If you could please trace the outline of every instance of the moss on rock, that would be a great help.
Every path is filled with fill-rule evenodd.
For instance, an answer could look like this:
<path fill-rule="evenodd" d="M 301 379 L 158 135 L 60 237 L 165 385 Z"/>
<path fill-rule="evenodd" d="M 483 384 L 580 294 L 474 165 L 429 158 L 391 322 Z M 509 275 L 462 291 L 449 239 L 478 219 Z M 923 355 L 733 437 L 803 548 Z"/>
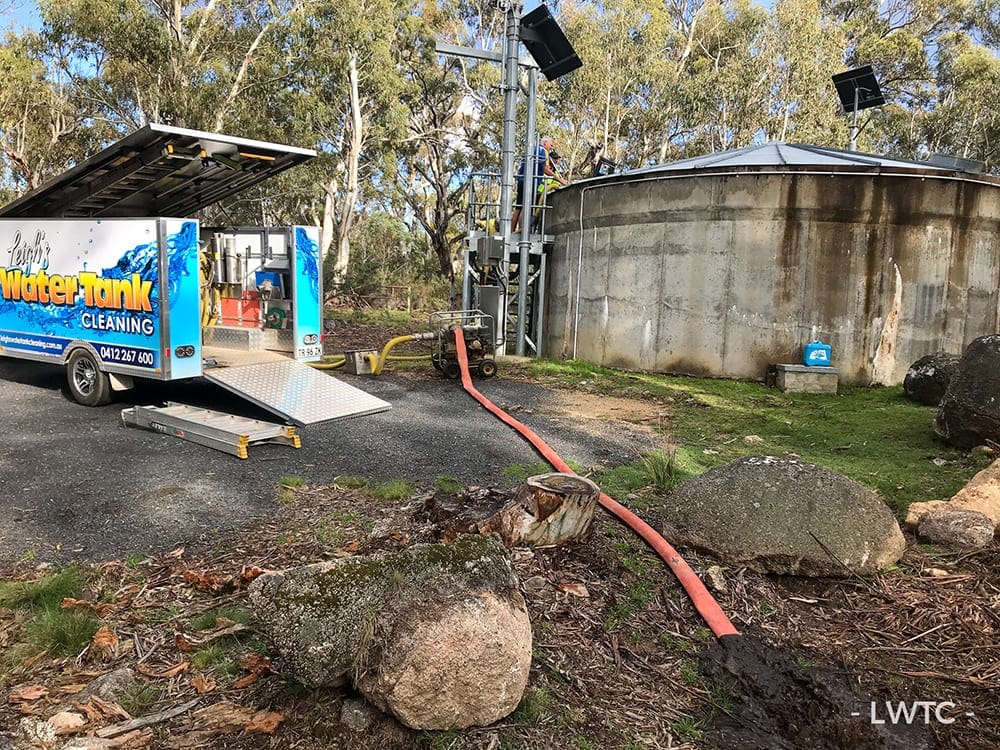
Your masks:
<path fill-rule="evenodd" d="M 520 598 L 518 583 L 506 550 L 497 536 L 463 535 L 450 544 L 418 544 L 392 554 L 374 557 L 351 557 L 290 569 L 259 577 L 250 587 L 250 601 L 259 622 L 297 678 L 309 686 L 336 685 L 365 670 L 377 654 L 382 640 L 394 630 L 402 615 L 417 608 L 428 608 L 456 598 L 468 598 L 489 591 L 503 598 Z"/>

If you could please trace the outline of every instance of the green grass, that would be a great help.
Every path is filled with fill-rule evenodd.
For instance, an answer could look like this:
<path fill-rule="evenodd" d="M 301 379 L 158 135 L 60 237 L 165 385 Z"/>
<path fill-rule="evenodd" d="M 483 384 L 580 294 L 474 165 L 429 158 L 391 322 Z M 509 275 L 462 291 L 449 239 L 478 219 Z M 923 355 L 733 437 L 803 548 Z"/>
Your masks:
<path fill-rule="evenodd" d="M 528 687 L 525 691 L 520 702 L 515 710 L 510 716 L 510 720 L 520 724 L 535 725 L 551 714 L 554 702 L 552 695 L 545 687 Z"/>
<path fill-rule="evenodd" d="M 369 494 L 376 499 L 383 501 L 394 501 L 403 499 L 409 497 L 414 491 L 410 483 L 403 479 L 394 479 L 368 489 Z"/>
<path fill-rule="evenodd" d="M 87 646 L 100 625 L 100 621 L 91 612 L 60 609 L 64 597 L 79 598 L 89 576 L 79 568 L 71 565 L 34 581 L 16 581 L 0 583 L 0 607 L 23 611 L 27 614 L 22 639 L 10 645 L 3 654 L 0 670 L 6 672 L 28 657 L 44 651 L 54 656 L 76 656 Z"/>
<path fill-rule="evenodd" d="M 78 567 L 70 565 L 56 572 L 33 581 L 16 581 L 0 583 L 0 606 L 13 609 L 41 610 L 54 608 L 58 609 L 65 597 L 77 598 L 87 581 L 87 577 Z"/>
<path fill-rule="evenodd" d="M 203 671 L 213 669 L 218 676 L 232 676 L 240 672 L 234 656 L 235 643 L 224 643 L 222 639 L 209 644 L 194 652 L 191 657 L 191 668 L 195 671 Z"/>
<path fill-rule="evenodd" d="M 459 492 L 463 489 L 463 485 L 453 476 L 449 475 L 439 475 L 435 480 L 435 489 L 439 491 L 454 494 Z"/>
<path fill-rule="evenodd" d="M 549 464 L 544 462 L 538 462 L 533 464 L 512 464 L 507 466 L 502 469 L 503 476 L 510 478 L 519 482 L 524 482 L 528 477 L 552 472 L 553 470 Z"/>
<path fill-rule="evenodd" d="M 33 616 L 26 626 L 27 642 L 35 652 L 44 650 L 55 656 L 76 656 L 82 652 L 100 626 L 100 621 L 89 612 L 57 609 L 44 609 Z"/>
<path fill-rule="evenodd" d="M 902 388 L 843 388 L 838 395 L 782 393 L 753 382 L 692 378 L 617 371 L 583 362 L 558 362 L 539 360 L 523 365 L 527 373 L 543 382 L 574 387 L 586 380 L 589 391 L 662 402 L 670 415 L 662 429 L 681 445 L 674 457 L 674 474 L 676 482 L 749 455 L 796 455 L 803 460 L 837 471 L 877 491 L 901 517 L 911 502 L 948 498 L 960 489 L 975 472 L 989 464 L 989 458 L 964 453 L 937 440 L 930 426 L 935 409 L 913 403 L 904 397 Z M 609 492 L 634 492 L 649 484 L 649 470 L 639 463 L 614 469 L 594 478 Z M 753 445 L 744 440 L 754 434 L 764 441 Z M 945 459 L 946 465 L 935 466 L 933 458 Z"/>
<path fill-rule="evenodd" d="M 201 631 L 215 629 L 219 619 L 229 620 L 237 624 L 249 625 L 252 621 L 253 617 L 249 610 L 235 606 L 227 606 L 205 612 L 197 616 L 190 621 L 190 627 L 196 631 Z"/>
<path fill-rule="evenodd" d="M 345 489 L 358 489 L 367 487 L 370 483 L 369 479 L 365 477 L 353 475 L 340 475 L 333 478 L 333 484 L 337 487 Z"/>
<path fill-rule="evenodd" d="M 124 690 L 118 701 L 121 707 L 134 717 L 140 717 L 161 698 L 161 689 L 152 682 L 135 682 Z"/>
<path fill-rule="evenodd" d="M 681 717 L 671 724 L 671 728 L 678 739 L 682 742 L 692 742 L 700 740 L 703 734 L 703 722 L 687 717 Z"/>
<path fill-rule="evenodd" d="M 296 498 L 295 490 L 304 487 L 306 484 L 305 480 L 297 476 L 283 476 L 278 480 L 277 497 L 280 503 L 287 505 L 293 503 Z"/>
<path fill-rule="evenodd" d="M 417 319 L 412 314 L 402 311 L 379 309 L 356 309 L 346 314 L 340 311 L 327 311 L 325 317 L 349 323 L 356 323 L 376 325 L 389 325 L 396 326 L 413 324 Z"/>

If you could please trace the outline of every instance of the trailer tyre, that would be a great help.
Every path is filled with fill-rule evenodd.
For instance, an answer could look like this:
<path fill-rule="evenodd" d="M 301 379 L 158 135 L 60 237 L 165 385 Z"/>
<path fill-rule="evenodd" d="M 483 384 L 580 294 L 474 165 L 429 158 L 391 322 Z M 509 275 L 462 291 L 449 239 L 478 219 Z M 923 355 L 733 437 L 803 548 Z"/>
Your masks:
<path fill-rule="evenodd" d="M 67 376 L 68 386 L 72 396 L 78 403 L 88 406 L 100 406 L 110 402 L 112 398 L 112 390 L 108 373 L 102 372 L 94 355 L 85 349 L 77 349 L 70 357 L 67 363 Z"/>
<path fill-rule="evenodd" d="M 484 378 L 489 378 L 495 376 L 497 372 L 497 365 L 495 361 L 491 359 L 482 359 L 478 365 L 478 374 Z"/>

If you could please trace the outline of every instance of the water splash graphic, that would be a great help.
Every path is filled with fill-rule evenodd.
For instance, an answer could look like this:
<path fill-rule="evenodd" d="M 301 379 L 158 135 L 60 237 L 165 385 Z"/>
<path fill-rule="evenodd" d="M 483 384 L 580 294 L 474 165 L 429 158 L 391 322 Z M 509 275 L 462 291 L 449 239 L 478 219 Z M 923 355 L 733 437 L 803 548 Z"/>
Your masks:
<path fill-rule="evenodd" d="M 310 282 L 311 299 L 318 303 L 319 297 L 318 244 L 312 240 L 303 227 L 296 227 L 295 232 L 295 240 L 297 261 L 302 264 L 304 271 Z"/>

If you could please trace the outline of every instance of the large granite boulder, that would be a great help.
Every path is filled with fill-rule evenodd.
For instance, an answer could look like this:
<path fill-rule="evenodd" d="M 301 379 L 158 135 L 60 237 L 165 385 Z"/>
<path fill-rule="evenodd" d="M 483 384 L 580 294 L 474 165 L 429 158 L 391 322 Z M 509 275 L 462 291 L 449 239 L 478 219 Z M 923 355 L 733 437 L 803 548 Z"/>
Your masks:
<path fill-rule="evenodd" d="M 910 504 L 905 524 L 916 531 L 923 515 L 932 510 L 965 510 L 979 512 L 992 520 L 995 529 L 1000 529 L 1000 460 L 996 460 L 989 466 L 977 473 L 968 484 L 948 501 L 930 501 Z"/>
<path fill-rule="evenodd" d="M 977 548 L 986 547 L 994 538 L 994 522 L 986 514 L 971 510 L 945 508 L 928 511 L 921 516 L 918 526 L 918 536 L 927 542 L 951 546 Z"/>
<path fill-rule="evenodd" d="M 903 385 L 905 394 L 912 400 L 925 405 L 938 406 L 957 368 L 960 357 L 943 351 L 939 352 L 922 357 L 911 365 L 904 379 Z"/>
<path fill-rule="evenodd" d="M 945 394 L 940 403 L 933 425 L 935 432 L 946 441 L 960 448 L 969 449 L 988 440 L 1000 442 L 1000 333 L 978 338 L 969 344 L 962 356 Z"/>
<path fill-rule="evenodd" d="M 262 629 L 274 642 L 289 672 L 309 686 L 336 686 L 351 680 L 369 700 L 415 729 L 460 728 L 491 723 L 511 713 L 518 704 L 527 683 L 531 657 L 531 625 L 507 551 L 497 536 L 465 535 L 450 544 L 420 544 L 385 556 L 349 557 L 260 576 L 250 587 L 249 600 Z"/>
<path fill-rule="evenodd" d="M 889 508 L 873 491 L 835 472 L 795 459 L 762 456 L 742 458 L 687 481 L 671 493 L 665 506 L 664 534 L 671 541 L 706 550 L 731 565 L 745 565 L 761 572 L 815 576 L 838 576 L 873 573 L 898 561 L 905 548 L 905 540 Z"/>

